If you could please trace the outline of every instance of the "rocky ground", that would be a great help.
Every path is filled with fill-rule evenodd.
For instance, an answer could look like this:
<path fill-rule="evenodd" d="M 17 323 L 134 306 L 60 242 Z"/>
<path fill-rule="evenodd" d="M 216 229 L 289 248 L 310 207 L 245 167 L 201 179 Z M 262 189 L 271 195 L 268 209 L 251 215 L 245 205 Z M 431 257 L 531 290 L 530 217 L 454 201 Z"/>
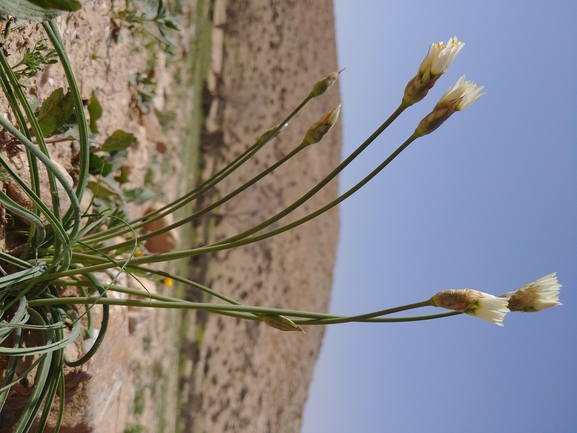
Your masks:
<path fill-rule="evenodd" d="M 58 19 L 85 99 L 97 86 L 105 114 L 100 124 L 104 135 L 120 128 L 135 133 L 139 139 L 131 150 L 131 183 L 139 185 L 151 169 L 156 183 L 167 201 L 193 181 L 196 162 L 189 138 L 194 132 L 194 101 L 203 96 L 198 108 L 207 119 L 199 133 L 203 156 L 200 177 L 206 177 L 255 141 L 264 131 L 279 123 L 306 95 L 314 82 L 337 69 L 332 1 L 296 2 L 262 0 L 191 2 L 184 7 L 178 41 L 182 50 L 180 64 L 168 63 L 161 49 L 151 60 L 149 52 L 124 29 L 125 39 L 119 43 L 110 39 L 123 23 L 110 18 L 110 2 L 96 0 L 78 13 Z M 306 334 L 284 333 L 261 324 L 213 315 L 130 311 L 117 307 L 107 341 L 89 366 L 91 379 L 80 384 L 76 394 L 67 401 L 66 432 L 174 431 L 201 432 L 297 432 L 324 329 L 309 327 Z M 250 305 L 325 311 L 328 305 L 338 233 L 338 213 L 334 211 L 288 233 L 260 243 L 196 259 L 180 269 L 214 289 Z M 337 126 L 326 139 L 295 158 L 196 226 L 194 240 L 183 238 L 183 245 L 228 237 L 280 211 L 313 186 L 339 162 L 341 134 Z M 337 85 L 324 96 L 310 103 L 283 132 L 242 169 L 217 188 L 221 196 L 277 160 L 299 144 L 307 128 L 323 114 L 340 103 Z M 149 69 L 151 61 L 157 86 L 156 109 L 144 114 L 135 106 L 134 91 L 128 84 L 131 73 Z M 199 13 L 206 18 L 212 40 L 209 73 L 200 85 L 185 76 L 194 72 L 196 58 L 201 56 Z M 48 68 L 29 88 L 42 98 L 64 81 L 56 64 Z M 332 184 L 280 223 L 292 221 L 328 202 L 336 193 L 336 182 Z M 14 59 L 38 37 L 39 29 L 33 24 L 16 31 Z M 72 171 L 68 149 L 61 150 L 64 169 Z M 193 289 L 184 289 L 188 299 L 201 299 Z M 137 214 L 144 208 L 134 207 L 130 210 Z"/>

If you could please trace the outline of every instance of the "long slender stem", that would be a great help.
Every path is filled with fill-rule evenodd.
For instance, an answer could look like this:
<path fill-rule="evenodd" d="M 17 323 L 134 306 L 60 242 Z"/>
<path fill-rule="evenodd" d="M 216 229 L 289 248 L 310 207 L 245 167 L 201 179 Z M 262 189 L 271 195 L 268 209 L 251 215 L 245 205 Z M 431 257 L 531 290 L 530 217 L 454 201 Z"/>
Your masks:
<path fill-rule="evenodd" d="M 3 52 L 0 49 L 0 64 L 7 76 L 25 112 L 39 147 L 42 152 L 49 158 L 50 157 L 40 125 L 33 111 L 24 94 L 22 87 L 18 81 Z M 54 213 L 56 218 L 60 219 L 60 202 L 58 194 L 58 185 L 54 173 L 47 168 L 47 175 L 51 192 L 51 199 Z"/>
<path fill-rule="evenodd" d="M 179 206 L 199 196 L 227 177 L 247 161 L 266 144 L 275 137 L 285 126 L 312 98 L 309 94 L 286 118 L 273 129 L 267 137 L 258 140 L 244 152 L 192 191 L 174 202 L 157 211 L 160 212 L 166 209 L 172 210 L 165 212 L 163 216 L 174 211 L 178 208 L 173 206 L 178 202 Z M 136 222 L 146 217 L 146 216 L 130 222 L 132 223 Z"/>
<path fill-rule="evenodd" d="M 81 95 L 68 57 L 61 38 L 55 21 L 52 20 L 42 23 L 44 28 L 54 47 L 59 57 L 63 67 L 74 102 L 79 132 L 80 153 L 79 154 L 79 176 L 76 188 L 76 196 L 79 201 L 82 198 L 88 181 L 88 174 L 90 150 L 88 127 Z M 79 229 L 79 208 L 76 207 L 75 202 L 71 199 L 73 205 L 66 214 L 63 220 L 65 224 L 74 216 L 73 221 L 74 227 L 70 237 L 74 238 Z"/>
<path fill-rule="evenodd" d="M 68 235 L 56 217 L 42 201 L 38 195 L 21 179 L 8 161 L 0 154 L 0 163 L 8 173 L 13 180 L 20 186 L 51 223 L 55 231 L 64 244 L 68 243 L 69 239 Z M 7 120 L 0 116 L 0 125 L 6 129 L 12 134 L 16 136 L 21 141 L 23 140 L 28 141 L 23 135 L 10 124 Z M 44 158 L 46 158 L 39 149 L 35 148 L 33 144 L 29 142 L 32 147 L 30 149 L 33 153 L 38 152 L 36 156 L 40 155 Z M 51 161 L 41 161 L 51 163 Z"/>
<path fill-rule="evenodd" d="M 173 212 L 206 192 L 231 174 L 248 160 L 255 154 L 266 144 L 280 133 L 287 123 L 313 98 L 309 95 L 275 128 L 268 132 L 265 137 L 260 139 L 226 166 L 193 190 L 169 204 L 157 210 L 128 222 L 136 229 L 159 219 Z M 101 239 L 106 239 L 126 233 L 129 230 L 125 228 L 116 228 L 111 230 L 105 230 L 104 232 L 85 237 L 84 241 L 97 241 Z M 185 221 L 179 221 L 179 226 L 187 222 Z M 165 228 L 163 232 L 169 231 Z"/>
<path fill-rule="evenodd" d="M 263 234 L 225 244 L 219 243 L 209 246 L 192 249 L 133 258 L 129 262 L 129 268 L 138 265 L 162 262 L 180 259 L 196 255 L 229 249 L 256 242 L 269 238 L 292 229 L 318 216 L 339 204 L 367 183 L 381 171 L 391 162 L 410 144 L 419 136 L 413 134 L 382 163 L 372 172 L 345 193 L 335 200 L 314 212 L 298 220 L 274 230 L 267 232 Z M 113 263 L 107 262 L 89 266 L 82 268 L 82 272 L 95 272 L 111 268 L 117 266 Z M 45 277 L 47 279 L 59 278 L 67 276 L 72 276 L 80 272 L 74 270 L 59 272 L 50 274 Z M 95 261 L 94 257 L 89 263 Z"/>
<path fill-rule="evenodd" d="M 138 237 L 138 241 L 144 241 L 148 239 L 179 227 L 211 211 L 239 194 L 260 180 L 295 156 L 295 155 L 305 148 L 300 146 L 290 152 L 274 164 L 232 192 L 206 207 L 174 223 L 150 233 Z M 127 241 L 107 247 L 99 249 L 103 252 L 114 250 L 132 245 L 134 241 Z M 149 224 L 148 220 L 132 227 L 135 231 L 142 226 Z M 98 238 L 92 241 L 98 241 Z"/>
<path fill-rule="evenodd" d="M 217 244 L 228 244 L 244 238 L 265 228 L 287 215 L 307 201 L 331 181 L 368 147 L 407 107 L 402 103 L 389 118 L 364 142 L 350 155 L 322 180 L 304 195 L 299 199 L 282 211 L 258 225 L 244 232 L 221 241 Z"/>
<path fill-rule="evenodd" d="M 303 324 L 338 324 L 351 322 L 362 321 L 381 316 L 388 315 L 400 312 L 423 307 L 432 306 L 431 301 L 428 300 L 420 302 L 392 308 L 354 316 L 336 316 L 329 319 L 313 320 L 300 322 Z"/>
<path fill-rule="evenodd" d="M 234 248 L 260 241 L 290 230 L 315 218 L 334 207 L 356 192 L 373 178 L 389 164 L 419 136 L 413 134 L 382 163 L 374 170 L 362 180 L 336 199 L 318 210 L 296 221 L 263 234 L 227 243 L 219 243 L 199 248 L 134 258 L 131 262 L 131 266 L 140 264 L 160 262 L 179 259 L 191 256 Z M 87 269 L 101 270 L 106 268 L 100 268 L 96 265 Z M 59 277 L 65 274 L 58 274 Z"/>
<path fill-rule="evenodd" d="M 15 116 L 20 130 L 23 131 L 27 138 L 31 140 L 31 135 L 26 125 L 25 118 L 15 96 L 7 76 L 0 68 L 0 80 L 5 96 L 8 101 Z M 28 162 L 29 162 L 30 184 L 33 191 L 39 194 L 40 188 L 40 182 L 38 174 L 38 167 L 37 162 L 33 154 L 28 150 L 26 150 Z M 36 233 L 35 226 L 33 226 L 29 232 L 27 249 L 29 251 L 33 250 L 44 241 L 45 233 Z M 39 215 L 38 207 L 34 204 L 32 211 Z M 27 251 L 24 252 L 23 258 L 27 256 Z"/>
<path fill-rule="evenodd" d="M 190 309 L 218 313 L 224 313 L 235 312 L 256 314 L 279 315 L 304 318 L 310 320 L 294 320 L 295 323 L 306 325 L 323 325 L 335 323 L 358 322 L 414 321 L 426 316 L 386 318 L 381 317 L 407 310 L 431 306 L 430 301 L 425 301 L 351 317 L 331 315 L 320 313 L 294 310 L 240 305 L 234 305 L 207 303 L 198 303 L 180 300 L 161 295 L 151 294 L 147 292 L 122 288 L 123 292 L 140 295 L 149 299 L 147 300 L 124 299 L 91 297 L 67 297 L 44 299 L 37 299 L 29 302 L 29 307 L 47 306 L 71 304 L 88 304 L 117 305 L 156 308 Z M 451 316 L 461 313 L 455 312 L 450 312 L 436 315 L 428 315 L 427 318 L 434 318 Z M 151 300 L 156 298 L 165 300 Z"/>

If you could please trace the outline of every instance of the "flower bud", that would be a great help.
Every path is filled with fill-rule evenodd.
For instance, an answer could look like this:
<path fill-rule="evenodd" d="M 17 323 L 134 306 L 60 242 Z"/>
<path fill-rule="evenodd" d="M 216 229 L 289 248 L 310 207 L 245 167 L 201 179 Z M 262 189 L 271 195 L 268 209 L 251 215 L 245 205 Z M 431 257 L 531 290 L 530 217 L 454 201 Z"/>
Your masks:
<path fill-rule="evenodd" d="M 259 144 L 263 144 L 268 141 L 269 141 L 275 137 L 283 131 L 288 125 L 288 123 L 286 123 L 280 127 L 276 126 L 275 126 L 271 128 L 265 132 L 257 139 L 257 143 Z M 279 128 L 278 130 L 276 129 Z"/>
<path fill-rule="evenodd" d="M 323 79 L 317 82 L 313 87 L 309 95 L 309 98 L 313 98 L 319 96 L 323 94 L 332 86 L 339 76 L 344 70 L 344 68 L 337 72 L 334 72 L 328 75 Z"/>
<path fill-rule="evenodd" d="M 307 334 L 291 320 L 285 317 L 280 315 L 268 314 L 257 314 L 257 317 L 263 322 L 269 326 L 282 331 L 299 331 L 305 334 Z"/>
<path fill-rule="evenodd" d="M 302 142 L 301 145 L 302 147 L 317 143 L 323 139 L 324 137 L 330 130 L 336 122 L 339 116 L 342 105 L 340 103 L 336 108 L 329 112 L 325 114 L 315 123 L 308 129 Z"/>
<path fill-rule="evenodd" d="M 430 299 L 434 306 L 461 312 L 478 317 L 491 323 L 501 326 L 505 315 L 509 310 L 507 307 L 507 299 L 496 297 L 492 295 L 475 290 L 469 289 L 450 289 L 439 292 Z"/>
<path fill-rule="evenodd" d="M 448 68 L 465 44 L 457 40 L 456 36 L 448 41 L 447 46 L 440 42 L 432 44 L 427 55 L 421 64 L 417 75 L 407 84 L 403 98 L 404 103 L 409 106 L 423 99 L 434 85 L 441 75 L 445 73 Z"/>
<path fill-rule="evenodd" d="M 455 85 L 447 90 L 437 103 L 433 110 L 420 122 L 416 130 L 417 135 L 422 136 L 431 133 L 443 123 L 456 111 L 460 111 L 467 108 L 485 93 L 481 93 L 484 86 L 478 87 L 471 81 L 465 81 L 465 75 L 460 77 Z"/>
<path fill-rule="evenodd" d="M 516 291 L 502 295 L 502 297 L 508 299 L 508 307 L 510 311 L 533 312 L 538 312 L 551 307 L 562 305 L 558 300 L 558 296 L 561 286 L 558 282 L 556 277 L 556 273 L 552 273 L 532 283 L 528 284 Z"/>

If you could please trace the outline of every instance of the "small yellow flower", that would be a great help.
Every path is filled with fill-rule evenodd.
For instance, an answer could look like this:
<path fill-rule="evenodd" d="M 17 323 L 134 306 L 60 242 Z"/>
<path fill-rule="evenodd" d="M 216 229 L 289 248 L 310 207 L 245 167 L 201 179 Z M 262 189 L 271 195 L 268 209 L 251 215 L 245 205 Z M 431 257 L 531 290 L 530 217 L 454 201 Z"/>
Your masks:
<path fill-rule="evenodd" d="M 508 307 L 510 311 L 533 312 L 538 312 L 551 307 L 562 305 L 559 301 L 558 297 L 561 286 L 558 282 L 556 277 L 556 273 L 552 273 L 532 283 L 526 285 L 516 291 L 502 295 L 503 298 L 508 299 Z"/>
<path fill-rule="evenodd" d="M 505 315 L 509 310 L 507 307 L 507 299 L 498 297 L 472 289 L 450 289 L 439 292 L 430 299 L 434 306 L 461 312 L 478 317 L 489 322 L 501 326 Z"/>
<path fill-rule="evenodd" d="M 172 287 L 173 285 L 173 279 L 168 277 L 167 277 L 163 280 L 163 284 L 168 287 Z"/>

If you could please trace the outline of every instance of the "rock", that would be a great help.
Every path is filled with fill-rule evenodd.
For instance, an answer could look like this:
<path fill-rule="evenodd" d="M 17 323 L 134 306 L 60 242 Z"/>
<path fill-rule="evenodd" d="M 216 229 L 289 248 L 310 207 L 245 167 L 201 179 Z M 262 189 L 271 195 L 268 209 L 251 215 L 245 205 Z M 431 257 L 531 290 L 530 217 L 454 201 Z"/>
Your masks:
<path fill-rule="evenodd" d="M 174 228 L 173 230 L 166 232 L 148 239 L 145 244 L 146 249 L 152 254 L 169 252 L 173 250 L 178 246 L 180 239 L 178 232 Z M 169 214 L 145 226 L 143 233 L 149 233 L 171 225 L 174 221 L 173 215 Z M 150 206 L 145 210 L 144 215 L 146 215 L 161 208 L 163 205 L 157 203 Z"/>
<path fill-rule="evenodd" d="M 141 122 L 145 129 L 146 133 L 146 138 L 150 141 L 154 142 L 158 145 L 160 143 L 166 146 L 165 139 L 162 132 L 162 128 L 159 121 L 157 116 L 155 110 L 150 110 L 146 113 L 142 113 L 141 118 Z"/>

